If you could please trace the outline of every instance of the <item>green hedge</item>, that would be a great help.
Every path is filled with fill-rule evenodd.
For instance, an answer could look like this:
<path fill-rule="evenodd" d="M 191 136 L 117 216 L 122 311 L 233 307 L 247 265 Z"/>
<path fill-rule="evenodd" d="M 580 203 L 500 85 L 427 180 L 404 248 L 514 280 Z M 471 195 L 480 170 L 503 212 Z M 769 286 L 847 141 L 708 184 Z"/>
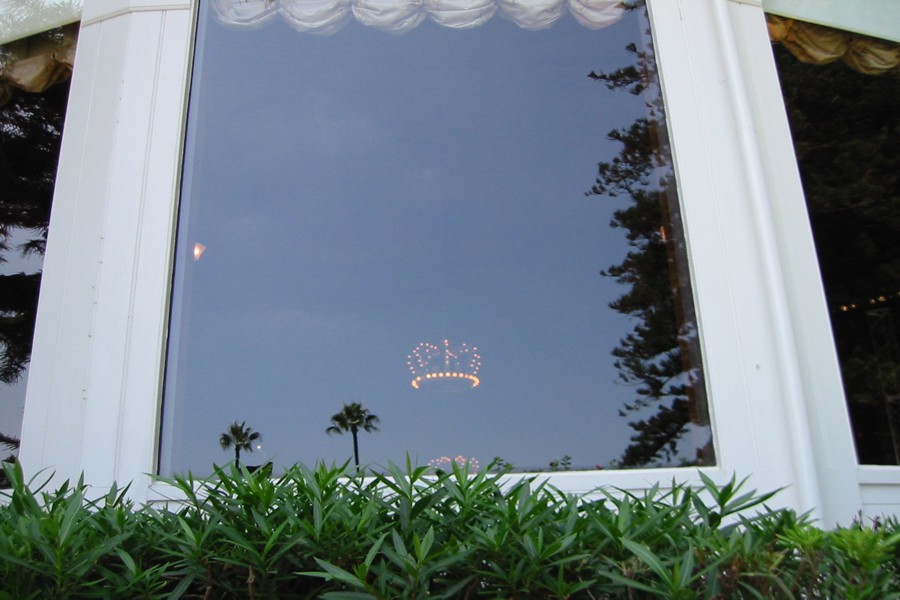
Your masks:
<path fill-rule="evenodd" d="M 458 468 L 446 473 L 410 467 L 363 475 L 350 468 L 296 466 L 278 478 L 263 470 L 252 473 L 220 470 L 210 479 L 177 478 L 171 481 L 187 500 L 164 509 L 131 504 L 122 489 L 113 489 L 103 498 L 91 499 L 81 482 L 52 491 L 24 480 L 18 467 L 9 468 L 8 504 L 0 508 L 0 598 L 324 598 L 328 599 L 485 598 L 628 598 L 897 598 L 900 587 L 900 529 L 893 519 L 824 532 L 791 511 L 766 509 L 763 503 L 771 496 L 742 491 L 734 481 L 720 489 L 704 477 L 705 489 L 697 491 L 676 484 L 672 490 L 654 488 L 638 496 L 615 489 L 577 498 L 535 481 L 504 482 L 502 476 L 488 471 L 472 474 Z"/>

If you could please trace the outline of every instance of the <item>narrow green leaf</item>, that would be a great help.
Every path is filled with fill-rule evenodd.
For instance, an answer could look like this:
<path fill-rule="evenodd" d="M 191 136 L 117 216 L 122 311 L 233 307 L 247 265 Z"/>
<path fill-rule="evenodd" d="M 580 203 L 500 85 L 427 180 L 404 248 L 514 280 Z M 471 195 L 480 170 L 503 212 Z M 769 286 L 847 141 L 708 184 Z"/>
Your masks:
<path fill-rule="evenodd" d="M 68 497 L 68 504 L 61 523 L 58 536 L 58 543 L 62 546 L 66 545 L 69 541 L 76 523 L 80 516 L 84 516 L 83 497 L 83 491 L 79 489 L 74 491 L 72 496 Z"/>
<path fill-rule="evenodd" d="M 115 548 L 115 552 L 123 562 L 128 570 L 130 574 L 135 575 L 137 572 L 137 566 L 133 558 L 124 550 L 120 548 Z"/>
<path fill-rule="evenodd" d="M 364 563 L 367 568 L 370 568 L 380 549 L 385 539 L 387 534 L 382 534 L 369 550 L 366 556 Z"/>
<path fill-rule="evenodd" d="M 651 550 L 646 546 L 623 537 L 622 542 L 625 547 L 643 562 L 649 566 L 657 575 L 661 579 L 666 583 L 668 587 L 672 587 L 672 580 L 667 571 L 661 562 Z"/>
<path fill-rule="evenodd" d="M 678 587 L 682 587 L 691 581 L 691 576 L 693 572 L 695 561 L 693 545 L 684 553 L 680 567 L 676 572 L 678 578 L 676 582 Z"/>
<path fill-rule="evenodd" d="M 664 596 L 668 593 L 638 581 L 626 577 L 618 573 L 610 571 L 601 570 L 597 572 L 601 577 L 606 578 L 614 582 L 628 587 L 659 596 Z"/>
<path fill-rule="evenodd" d="M 298 574 L 319 577 L 323 577 L 328 580 L 335 579 L 353 587 L 361 587 L 361 583 L 355 575 L 341 568 L 321 559 L 316 556 L 315 560 L 320 567 L 324 569 L 324 572 L 303 572 Z"/>

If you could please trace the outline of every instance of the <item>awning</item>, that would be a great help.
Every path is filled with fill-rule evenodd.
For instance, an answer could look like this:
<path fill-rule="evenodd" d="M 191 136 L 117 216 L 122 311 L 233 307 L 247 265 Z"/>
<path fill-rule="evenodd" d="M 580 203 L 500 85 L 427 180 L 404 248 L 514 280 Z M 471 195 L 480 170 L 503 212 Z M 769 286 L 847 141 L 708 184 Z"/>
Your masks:
<path fill-rule="evenodd" d="M 770 39 L 775 42 L 780 42 L 800 61 L 813 64 L 824 64 L 840 60 L 853 69 L 869 75 L 877 75 L 900 70 L 900 44 L 886 40 L 857 34 L 838 29 L 774 15 L 766 15 Z"/>
<path fill-rule="evenodd" d="M 763 0 L 763 7 L 767 13 L 847 31 L 900 43 L 900 1 L 891 0 Z"/>
<path fill-rule="evenodd" d="M 40 32 L 79 21 L 81 16 L 83 0 L 0 0 L 0 44 L 24 38 Z"/>
<path fill-rule="evenodd" d="M 451 28 L 464 29 L 477 27 L 497 14 L 512 21 L 522 28 L 534 30 L 548 28 L 568 11 L 584 26 L 593 29 L 599 29 L 617 22 L 626 11 L 620 0 L 214 0 L 213 7 L 218 20 L 224 24 L 236 27 L 257 27 L 278 16 L 297 31 L 328 35 L 335 32 L 352 19 L 364 25 L 397 34 L 411 30 L 426 20 Z"/>

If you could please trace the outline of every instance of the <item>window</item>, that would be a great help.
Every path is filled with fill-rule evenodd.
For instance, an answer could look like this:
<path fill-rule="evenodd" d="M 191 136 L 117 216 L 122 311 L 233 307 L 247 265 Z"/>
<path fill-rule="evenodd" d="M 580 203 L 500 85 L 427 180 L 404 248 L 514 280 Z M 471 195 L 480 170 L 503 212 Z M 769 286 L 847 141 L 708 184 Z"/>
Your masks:
<path fill-rule="evenodd" d="M 218 291 L 203 288 L 224 248 L 240 244 L 243 252 L 286 237 L 237 235 L 216 242 L 200 225 L 236 200 L 190 181 L 214 181 L 233 170 L 257 178 L 240 193 L 271 223 L 303 222 L 286 210 L 263 209 L 278 188 L 288 187 L 296 206 L 310 212 L 333 207 L 303 200 L 306 173 L 291 174 L 308 142 L 296 134 L 297 124 L 281 116 L 256 139 L 244 132 L 239 159 L 215 158 L 226 132 L 284 104 L 300 108 L 298 90 L 268 86 L 262 100 L 245 96 L 256 81 L 226 62 L 215 78 L 205 65 L 210 55 L 230 58 L 258 50 L 249 74 L 296 67 L 306 55 L 323 64 L 326 49 L 346 51 L 338 36 L 377 34 L 409 63 L 421 40 L 452 33 L 455 51 L 432 59 L 447 81 L 458 77 L 466 38 L 494 36 L 473 73 L 484 69 L 505 33 L 536 35 L 546 49 L 559 46 L 560 26 L 582 33 L 566 12 L 547 30 L 523 32 L 497 14 L 480 28 L 450 32 L 427 20 L 399 37 L 364 28 L 349 17 L 331 38 L 289 31 L 281 16 L 295 0 L 220 2 L 253 21 L 253 9 L 273 17 L 258 30 L 228 31 L 221 22 L 204 20 L 195 33 L 197 3 L 88 3 L 85 8 L 43 272 L 19 458 L 27 469 L 54 471 L 59 482 L 81 476 L 96 487 L 127 481 L 136 500 L 166 499 L 168 488 L 149 474 L 195 468 L 197 474 L 233 457 L 217 443 L 229 424 L 243 421 L 263 434 L 263 449 L 241 457 L 244 464 L 353 460 L 351 436 L 329 436 L 324 432 L 344 403 L 358 401 L 381 418 L 380 431 L 360 434 L 360 457 L 365 464 L 403 459 L 407 450 L 421 465 L 443 456 L 504 457 L 518 468 L 588 468 L 554 477 L 554 486 L 577 493 L 605 483 L 636 491 L 660 481 L 700 483 L 697 469 L 593 469 L 604 461 L 620 460 L 636 432 L 627 423 L 653 417 L 660 402 L 623 418 L 617 411 L 640 397 L 632 386 L 621 382 L 611 352 L 642 320 L 607 308 L 631 288 L 599 273 L 622 262 L 630 249 L 624 242 L 611 256 L 600 256 L 601 241 L 620 239 L 625 228 L 607 228 L 613 211 L 631 206 L 631 196 L 585 196 L 599 176 L 598 165 L 619 158 L 624 145 L 606 138 L 611 130 L 631 127 L 653 97 L 605 90 L 603 81 L 587 78 L 636 63 L 624 45 L 647 48 L 642 17 L 629 13 L 592 36 L 584 64 L 558 59 L 553 69 L 597 96 L 590 115 L 575 120 L 596 145 L 553 195 L 558 219 L 573 202 L 602 213 L 583 246 L 583 278 L 600 289 L 586 300 L 595 311 L 540 350 L 555 363 L 534 373 L 523 367 L 513 370 L 524 377 L 551 374 L 566 385 L 578 382 L 560 344 L 574 344 L 580 331 L 601 328 L 590 318 L 614 319 L 594 340 L 591 391 L 576 416 L 593 424 L 590 454 L 567 447 L 585 431 L 559 420 L 536 426 L 541 417 L 524 400 L 499 410 L 504 349 L 453 323 L 435 333 L 410 320 L 415 335 L 384 356 L 385 395 L 362 358 L 344 367 L 345 377 L 317 396 L 315 366 L 296 358 L 301 352 L 263 354 L 278 338 L 262 335 L 231 363 L 204 358 L 222 349 L 195 336 Z M 679 210 L 669 212 L 665 274 L 690 272 L 669 289 L 693 288 L 674 339 L 689 344 L 677 356 L 679 379 L 693 384 L 675 455 L 652 460 L 653 466 L 695 461 L 710 465 L 709 440 L 715 441 L 715 464 L 702 472 L 725 484 L 732 474 L 751 474 L 756 489 L 782 488 L 781 502 L 835 522 L 864 506 L 880 511 L 883 482 L 899 476 L 894 469 L 857 466 L 809 230 L 761 9 L 748 3 L 664 0 L 647 2 L 666 106 L 667 136 L 657 137 L 660 158 L 672 142 Z M 442 394 L 412 388 L 406 359 L 420 342 L 448 339 L 476 346 L 482 358 L 479 387 Z M 448 445 L 433 453 L 408 432 L 450 430 L 457 440 L 490 440 L 491 433 L 471 426 L 493 409 L 491 429 L 513 432 L 523 447 L 545 445 L 534 459 L 492 446 L 483 454 Z M 277 397 L 258 386 L 236 391 L 189 382 L 206 368 L 210 380 L 242 363 L 257 381 L 275 381 L 285 390 Z M 570 128 L 514 149 L 576 159 Z M 558 327 L 569 318 L 560 292 L 546 304 L 547 319 L 510 327 L 510 336 L 539 326 Z M 562 101 L 564 88 L 551 101 L 529 100 L 545 118 L 561 120 L 579 105 Z M 345 86 L 372 115 L 379 95 L 365 96 L 356 65 Z M 358 196 L 387 207 L 384 181 L 360 183 Z M 504 104 L 525 105 L 520 82 L 494 78 L 489 89 L 510 88 Z M 289 124 L 292 128 L 285 157 L 262 155 Z M 358 184 L 358 165 L 343 157 L 330 167 Z M 459 426 L 442 417 L 452 408 L 482 411 Z M 190 63 L 195 65 L 187 154 L 184 145 Z M 522 168 L 499 183 L 529 183 L 543 170 Z M 463 296 L 497 312 L 472 279 Z M 210 117 L 213 103 L 232 111 L 235 117 L 216 124 Z M 269 377 L 277 366 L 282 374 L 304 371 L 307 383 Z M 494 120 L 478 142 L 507 138 Z M 268 273 L 261 261 L 243 279 L 256 285 Z M 497 245 L 477 263 L 498 261 L 506 247 Z M 711 426 L 697 390 L 709 390 Z M 286 42 L 289 54 L 266 46 L 270 37 Z M 386 144 L 377 145 L 381 155 L 408 157 Z M 375 213 L 333 198 L 357 216 Z M 568 0 L 563 6 L 601 5 L 602 1 Z M 581 211 L 569 237 L 589 223 Z M 196 242 L 208 248 L 195 263 L 191 253 Z M 403 230 L 395 227 L 379 239 L 394 242 Z M 202 43 L 217 27 L 220 47 Z M 646 178 L 648 190 L 666 174 L 662 170 Z M 325 298 L 329 310 L 343 309 L 339 297 Z M 553 223 L 534 211 L 536 230 Z M 531 293 L 534 276 L 514 280 Z M 265 301 L 288 295 L 285 288 L 274 288 Z M 304 290 L 328 291 L 327 278 Z M 421 291 L 439 283 L 437 278 L 418 283 Z M 259 301 L 251 310 L 260 314 L 272 310 Z M 239 332 L 222 320 L 212 329 Z M 379 321 L 371 318 L 365 328 L 377 334 Z M 510 263 L 510 271 L 542 274 Z M 419 405 L 432 412 L 415 420 Z M 287 253 L 290 244 L 265 247 Z M 496 204 L 501 184 L 489 189 Z M 238 372 L 228 384 L 250 379 Z M 186 185 L 179 195 L 183 161 Z M 435 196 L 450 185 L 428 188 Z"/>
<path fill-rule="evenodd" d="M 5 460 L 12 460 L 18 448 L 41 277 L 41 270 L 47 235 L 54 184 L 77 32 L 77 25 L 52 30 L 0 46 L 0 448 L 13 454 Z"/>
<path fill-rule="evenodd" d="M 895 43 L 791 19 L 769 16 L 771 37 L 780 43 L 774 49 L 812 227 L 859 461 L 870 464 L 900 464 L 900 351 L 897 310 L 900 305 L 900 183 L 898 172 L 900 113 L 895 106 L 900 89 L 900 46 Z"/>
<path fill-rule="evenodd" d="M 204 471 L 231 458 L 216 443 L 231 422 L 245 422 L 263 437 L 246 462 L 346 461 L 352 457 L 351 440 L 325 434 L 341 407 L 357 403 L 379 418 L 378 431 L 358 433 L 361 458 L 364 463 L 413 462 L 438 465 L 454 460 L 484 467 L 497 459 L 519 471 L 691 465 L 714 463 L 696 324 L 660 93 L 644 9 L 625 10 L 608 2 L 600 31 L 583 26 L 569 14 L 534 32 L 497 17 L 462 32 L 427 21 L 396 36 L 347 18 L 341 30 L 322 37 L 299 33 L 277 21 L 255 30 L 226 28 L 229 3 L 201 3 L 186 144 L 164 399 L 160 472 Z"/>

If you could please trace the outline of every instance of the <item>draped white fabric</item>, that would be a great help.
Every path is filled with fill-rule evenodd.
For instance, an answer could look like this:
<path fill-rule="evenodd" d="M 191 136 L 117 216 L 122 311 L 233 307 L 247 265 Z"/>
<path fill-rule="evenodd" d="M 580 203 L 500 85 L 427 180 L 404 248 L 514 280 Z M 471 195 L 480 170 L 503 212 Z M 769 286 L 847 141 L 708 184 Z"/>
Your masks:
<path fill-rule="evenodd" d="M 78 21 L 82 10 L 83 0 L 0 0 L 0 44 L 24 38 L 37 33 Z"/>
<path fill-rule="evenodd" d="M 524 29 L 535 30 L 548 28 L 567 12 L 571 13 L 581 25 L 591 29 L 599 29 L 617 22 L 626 10 L 620 0 L 214 0 L 213 6 L 216 16 L 222 23 L 237 27 L 258 27 L 279 15 L 297 31 L 327 35 L 336 32 L 352 18 L 364 25 L 388 32 L 398 34 L 411 30 L 427 19 L 445 27 L 463 29 L 478 27 L 497 14 L 512 21 Z"/>

